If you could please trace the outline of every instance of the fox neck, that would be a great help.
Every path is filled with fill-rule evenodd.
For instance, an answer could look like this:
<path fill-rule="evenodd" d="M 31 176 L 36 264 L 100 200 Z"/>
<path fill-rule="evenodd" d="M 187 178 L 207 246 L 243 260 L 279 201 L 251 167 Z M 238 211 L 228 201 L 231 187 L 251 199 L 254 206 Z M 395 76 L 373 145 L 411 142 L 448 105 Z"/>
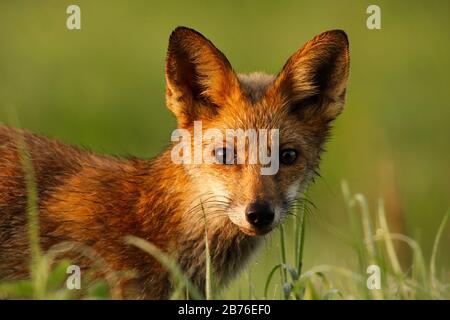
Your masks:
<path fill-rule="evenodd" d="M 201 290 L 205 288 L 206 264 L 205 235 L 207 233 L 209 253 L 211 259 L 212 271 L 215 282 L 219 287 L 225 285 L 246 263 L 262 241 L 263 237 L 252 237 L 245 234 L 226 217 L 226 212 L 219 216 L 214 216 L 208 206 L 203 206 L 201 198 L 209 190 L 201 190 L 198 183 L 192 177 L 188 175 L 183 165 L 174 164 L 170 158 L 170 149 L 151 162 L 150 171 L 144 184 L 146 189 L 141 194 L 139 205 L 143 222 L 143 237 L 157 245 L 172 257 L 176 257 L 179 265 L 197 286 Z"/>

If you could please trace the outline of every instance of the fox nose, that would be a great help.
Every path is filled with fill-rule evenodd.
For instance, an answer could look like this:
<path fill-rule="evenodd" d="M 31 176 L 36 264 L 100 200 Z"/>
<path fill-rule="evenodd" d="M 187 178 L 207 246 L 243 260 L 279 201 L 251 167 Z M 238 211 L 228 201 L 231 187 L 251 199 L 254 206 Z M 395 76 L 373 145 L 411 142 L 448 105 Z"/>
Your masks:
<path fill-rule="evenodd" d="M 249 223 L 253 226 L 259 229 L 265 228 L 270 225 L 273 221 L 275 216 L 268 202 L 262 201 L 257 201 L 247 206 L 246 211 L 246 218 Z"/>

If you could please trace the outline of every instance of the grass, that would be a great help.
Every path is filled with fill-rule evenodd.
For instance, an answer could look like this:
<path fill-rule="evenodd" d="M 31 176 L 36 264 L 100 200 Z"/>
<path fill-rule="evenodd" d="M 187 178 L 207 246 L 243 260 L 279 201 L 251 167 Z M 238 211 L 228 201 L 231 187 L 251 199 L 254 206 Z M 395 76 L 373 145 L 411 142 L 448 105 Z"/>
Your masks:
<path fill-rule="evenodd" d="M 251 276 L 251 265 L 248 269 L 248 299 L 322 300 L 336 299 L 450 299 L 450 284 L 439 278 L 437 271 L 438 267 L 439 245 L 450 214 L 450 208 L 445 214 L 436 233 L 428 265 L 419 243 L 406 235 L 390 232 L 386 216 L 383 200 L 379 200 L 375 215 L 371 214 L 367 199 L 361 194 L 352 194 L 347 183 L 342 181 L 342 191 L 352 235 L 350 243 L 358 258 L 359 265 L 357 269 L 334 265 L 317 265 L 303 272 L 306 225 L 310 202 L 306 196 L 299 197 L 290 214 L 293 218 L 293 262 L 289 261 L 286 243 L 287 234 L 283 225 L 279 225 L 279 263 L 271 267 L 268 271 L 263 292 L 255 294 L 253 282 L 258 281 Z M 0 282 L 0 298 L 6 299 L 17 298 L 46 299 L 76 299 L 80 298 L 95 299 L 121 299 L 121 294 L 115 286 L 119 276 L 110 270 L 107 265 L 93 249 L 78 243 L 61 243 L 51 248 L 46 252 L 42 252 L 39 242 L 39 213 L 37 188 L 33 167 L 24 137 L 19 133 L 16 138 L 20 159 L 24 172 L 27 195 L 28 236 L 30 246 L 29 279 L 5 282 Z M 148 253 L 167 269 L 172 276 L 173 290 L 172 299 L 212 299 L 221 297 L 221 292 L 215 290 L 213 283 L 214 279 L 209 247 L 206 213 L 203 209 L 205 232 L 205 289 L 197 288 L 183 272 L 172 258 L 148 241 L 130 235 L 123 240 Z M 66 271 L 71 261 L 58 259 L 58 255 L 68 251 L 77 251 L 93 261 L 93 269 L 106 269 L 104 281 L 85 281 L 85 289 L 80 291 L 68 289 L 66 285 Z M 412 256 L 412 263 L 407 269 L 402 269 L 394 241 L 403 242 L 409 246 Z M 376 265 L 379 271 L 380 289 L 369 289 L 369 271 Z M 11 112 L 14 123 L 18 124 L 17 116 Z M 279 271 L 279 285 L 273 284 Z"/>
<path fill-rule="evenodd" d="M 418 0 L 408 1 L 408 11 L 403 3 L 383 0 L 377 2 L 382 9 L 382 30 L 368 30 L 365 24 L 367 4 L 363 1 L 340 2 L 331 0 L 312 1 L 259 1 L 256 11 L 253 3 L 243 3 L 238 10 L 227 2 L 181 1 L 141 1 L 130 4 L 119 1 L 79 1 L 82 9 L 82 31 L 68 31 L 65 26 L 65 10 L 68 4 L 43 0 L 38 2 L 0 1 L 0 71 L 0 122 L 15 125 L 8 118 L 5 106 L 14 105 L 20 115 L 21 124 L 34 132 L 58 138 L 67 143 L 89 146 L 94 152 L 141 157 L 155 156 L 167 143 L 167 138 L 176 123 L 164 104 L 164 67 L 168 36 L 177 25 L 184 25 L 195 28 L 213 41 L 227 56 L 237 72 L 263 71 L 276 74 L 290 55 L 312 36 L 329 29 L 342 28 L 348 33 L 351 45 L 351 73 L 345 110 L 338 119 L 321 166 L 323 177 L 308 192 L 319 206 L 316 216 L 306 215 L 305 232 L 294 232 L 295 218 L 284 225 L 285 262 L 297 270 L 302 280 L 295 282 L 294 293 L 301 287 L 306 293 L 302 298 L 312 298 L 311 283 L 321 290 L 331 289 L 326 298 L 373 298 L 373 293 L 365 288 L 367 253 L 360 203 L 356 199 L 349 209 L 339 190 L 340 179 L 345 176 L 353 189 L 364 192 L 371 220 L 375 251 L 373 257 L 380 260 L 383 278 L 382 290 L 387 290 L 387 276 L 406 283 L 397 295 L 409 297 L 408 280 L 412 278 L 428 284 L 427 292 L 439 297 L 449 280 L 450 251 L 444 249 L 450 240 L 450 233 L 443 231 L 438 238 L 439 225 L 448 206 L 450 149 L 448 145 L 450 108 L 445 108 L 450 98 L 448 70 L 450 63 L 450 44 L 447 40 L 450 23 L 448 16 L 450 1 L 425 2 Z M 211 298 L 269 298 L 284 299 L 283 282 L 293 282 L 288 270 L 277 266 L 265 294 L 265 286 L 272 268 L 282 263 L 280 233 L 278 229 L 268 240 L 264 250 L 229 288 L 219 294 L 211 282 Z M 103 297 L 119 297 L 105 281 L 97 292 Z M 378 199 L 384 198 L 385 224 L 380 222 Z M 56 292 L 56 288 L 47 285 L 43 293 Z M 388 238 L 377 231 L 388 226 Z M 89 248 L 77 247 L 80 252 L 89 256 Z M 393 295 L 383 292 L 383 299 Z"/>
<path fill-rule="evenodd" d="M 292 264 L 288 259 L 285 227 L 279 226 L 280 262 L 268 270 L 263 293 L 254 293 L 253 282 L 258 281 L 251 276 L 251 265 L 248 274 L 249 299 L 321 300 L 334 299 L 450 299 L 450 284 L 438 279 L 437 269 L 439 246 L 450 212 L 446 213 L 436 233 L 429 264 L 426 264 L 420 245 L 413 239 L 402 234 L 391 233 L 386 218 L 383 201 L 379 200 L 376 215 L 371 215 L 366 198 L 361 194 L 352 194 L 346 182 L 342 182 L 342 190 L 352 231 L 352 246 L 358 257 L 359 263 L 357 270 L 335 265 L 317 265 L 305 271 L 302 270 L 308 207 L 306 198 L 300 197 L 291 214 L 294 218 L 293 230 L 294 240 Z M 117 276 L 112 271 L 106 272 L 105 281 L 96 283 L 88 282 L 87 289 L 80 291 L 69 290 L 65 285 L 67 268 L 70 264 L 68 260 L 57 261 L 58 253 L 76 250 L 89 257 L 97 267 L 103 268 L 107 267 L 91 248 L 69 243 L 62 243 L 52 248 L 47 252 L 42 252 L 39 243 L 38 201 L 33 169 L 23 136 L 18 135 L 17 141 L 24 170 L 28 196 L 28 204 L 27 208 L 30 249 L 29 280 L 0 282 L 0 298 L 65 299 L 96 299 L 121 298 L 114 285 L 117 281 Z M 213 292 L 213 271 L 209 250 L 206 216 L 204 210 L 205 217 L 205 262 L 206 282 L 203 295 L 201 289 L 196 287 L 183 272 L 172 258 L 148 241 L 129 235 L 124 241 L 141 249 L 153 257 L 167 269 L 172 276 L 174 289 L 172 299 L 209 299 L 221 297 L 221 292 Z M 401 241 L 409 246 L 413 257 L 411 265 L 403 271 L 393 241 Z M 378 266 L 380 272 L 381 289 L 369 289 L 367 283 L 369 266 Z M 280 284 L 274 284 L 278 270 Z"/>
<path fill-rule="evenodd" d="M 348 185 L 344 181 L 342 189 L 352 230 L 352 247 L 359 259 L 359 268 L 353 270 L 346 267 L 331 265 L 318 265 L 304 272 L 301 270 L 304 245 L 305 225 L 306 216 L 303 205 L 295 214 L 294 229 L 295 247 L 294 264 L 289 264 L 286 258 L 285 233 L 284 228 L 280 228 L 280 264 L 273 267 L 268 274 L 263 297 L 269 300 L 272 296 L 269 288 L 277 270 L 281 271 L 280 277 L 283 294 L 281 298 L 288 299 L 450 299 L 450 285 L 439 280 L 436 274 L 436 261 L 439 245 L 450 211 L 446 213 L 437 231 L 429 264 L 427 264 L 420 245 L 413 239 L 404 235 L 390 232 L 386 218 L 383 201 L 379 200 L 376 215 L 371 215 L 367 200 L 362 194 L 351 194 Z M 412 263 L 407 269 L 402 270 L 393 241 L 405 242 L 409 246 L 413 256 Z M 367 267 L 377 265 L 381 271 L 380 275 L 381 289 L 368 289 L 367 282 L 369 276 Z M 338 279 L 344 277 L 344 282 Z"/>
<path fill-rule="evenodd" d="M 157 247 L 151 243 L 143 239 L 132 236 L 128 236 L 126 241 L 130 244 L 135 246 L 146 252 L 153 257 L 162 265 L 169 271 L 173 278 L 174 288 L 174 293 L 172 294 L 172 298 L 177 299 L 184 297 L 187 298 L 198 299 L 202 299 L 203 295 L 201 294 L 199 289 L 195 286 L 174 261 L 174 259 L 172 259 Z M 210 291 L 206 288 L 206 297 L 209 298 Z M 184 292 L 187 295 L 183 296 Z"/>
<path fill-rule="evenodd" d="M 84 295 L 94 298 L 100 298 L 115 297 L 114 292 L 110 292 L 102 281 L 94 283 L 85 291 L 76 291 L 70 290 L 65 286 L 67 277 L 66 270 L 70 265 L 70 261 L 63 259 L 57 260 L 57 256 L 61 253 L 69 251 L 78 251 L 82 254 L 90 258 L 94 265 L 99 264 L 104 268 L 107 264 L 97 255 L 93 249 L 78 243 L 61 243 L 51 248 L 46 252 L 42 252 L 40 245 L 39 234 L 39 211 L 37 185 L 35 178 L 34 170 L 25 140 L 22 134 L 18 133 L 16 137 L 16 143 L 21 163 L 23 169 L 27 195 L 27 225 L 30 257 L 29 262 L 29 279 L 14 281 L 6 281 L 0 282 L 0 299 L 22 298 L 31 299 L 71 299 L 80 297 Z M 116 279 L 113 272 L 107 271 L 106 281 L 110 284 L 115 283 Z M 17 125 L 19 124 L 18 118 L 12 107 L 9 110 L 11 121 Z"/>

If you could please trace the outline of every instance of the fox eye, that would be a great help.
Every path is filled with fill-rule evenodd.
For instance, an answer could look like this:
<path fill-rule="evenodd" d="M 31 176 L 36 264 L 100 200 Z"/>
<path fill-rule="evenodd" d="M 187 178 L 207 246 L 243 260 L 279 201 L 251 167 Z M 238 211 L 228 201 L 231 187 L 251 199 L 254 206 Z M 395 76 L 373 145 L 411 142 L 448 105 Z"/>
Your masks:
<path fill-rule="evenodd" d="M 283 149 L 282 151 L 281 149 L 280 159 L 281 163 L 285 165 L 290 165 L 294 163 L 297 158 L 297 151 L 293 149 Z"/>
<path fill-rule="evenodd" d="M 228 148 L 218 148 L 214 150 L 214 155 L 218 163 L 223 164 L 233 164 L 234 162 L 235 155 L 233 150 Z"/>

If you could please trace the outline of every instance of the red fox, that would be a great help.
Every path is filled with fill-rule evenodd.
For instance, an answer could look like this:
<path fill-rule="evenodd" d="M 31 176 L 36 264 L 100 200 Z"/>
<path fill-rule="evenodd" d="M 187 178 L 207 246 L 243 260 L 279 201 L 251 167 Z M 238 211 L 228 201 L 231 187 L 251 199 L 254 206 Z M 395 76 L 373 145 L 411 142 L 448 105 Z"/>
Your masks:
<path fill-rule="evenodd" d="M 227 129 L 277 129 L 279 133 L 279 168 L 275 174 L 263 175 L 260 171 L 261 163 L 174 163 L 172 155 L 175 143 L 153 160 L 128 159 L 99 155 L 21 130 L 0 125 L 0 280 L 20 279 L 28 277 L 29 246 L 27 234 L 27 191 L 16 136 L 22 135 L 34 169 L 38 200 L 40 244 L 44 250 L 64 241 L 73 241 L 90 247 L 116 272 L 135 270 L 136 278 L 119 283 L 126 298 L 164 299 L 170 297 L 173 287 L 170 273 L 150 255 L 126 243 L 124 237 L 131 235 L 147 240 L 175 259 L 181 269 L 198 288 L 205 288 L 205 221 L 214 278 L 223 287 L 246 263 L 264 239 L 264 235 L 282 223 L 299 192 L 311 182 L 317 173 L 321 154 L 330 131 L 331 123 L 343 110 L 349 69 L 349 49 L 347 35 L 341 30 L 327 31 L 313 38 L 290 57 L 277 76 L 258 73 L 244 75 L 235 73 L 225 55 L 200 33 L 186 27 L 177 27 L 170 36 L 165 74 L 167 107 L 174 113 L 180 129 L 193 133 L 195 121 L 201 121 L 203 131 L 213 128 L 223 132 Z M 236 150 L 224 147 L 219 149 L 210 148 L 216 158 L 233 158 Z"/>

